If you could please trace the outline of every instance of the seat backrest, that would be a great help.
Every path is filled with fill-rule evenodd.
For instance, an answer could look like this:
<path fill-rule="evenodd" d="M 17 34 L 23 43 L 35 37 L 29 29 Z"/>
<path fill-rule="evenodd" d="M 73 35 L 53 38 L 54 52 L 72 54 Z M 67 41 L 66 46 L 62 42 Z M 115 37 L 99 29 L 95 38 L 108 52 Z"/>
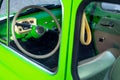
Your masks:
<path fill-rule="evenodd" d="M 120 80 L 120 55 L 114 63 L 110 72 L 110 80 Z"/>
<path fill-rule="evenodd" d="M 104 70 L 105 71 L 110 68 L 118 56 L 120 52 L 116 49 L 112 48 L 110 49 L 106 51 L 105 51 L 97 56 L 89 59 L 84 60 L 78 63 L 78 72 L 79 76 L 81 79 L 82 80 L 90 80 L 90 78 L 92 78 L 91 80 L 93 80 L 93 76 L 94 77 L 96 77 L 96 75 L 101 74 L 103 75 L 103 71 L 104 72 L 104 76 L 102 76 L 101 75 L 101 79 L 103 77 L 104 79 L 105 74 Z"/>

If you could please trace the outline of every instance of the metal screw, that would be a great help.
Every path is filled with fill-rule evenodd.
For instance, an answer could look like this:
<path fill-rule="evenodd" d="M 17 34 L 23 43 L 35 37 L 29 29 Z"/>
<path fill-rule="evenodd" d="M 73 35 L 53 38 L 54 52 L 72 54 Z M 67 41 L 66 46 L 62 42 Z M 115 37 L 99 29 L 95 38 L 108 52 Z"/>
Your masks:
<path fill-rule="evenodd" d="M 48 22 L 45 22 L 45 24 L 48 24 Z"/>
<path fill-rule="evenodd" d="M 53 19 L 52 22 L 55 22 Z"/>

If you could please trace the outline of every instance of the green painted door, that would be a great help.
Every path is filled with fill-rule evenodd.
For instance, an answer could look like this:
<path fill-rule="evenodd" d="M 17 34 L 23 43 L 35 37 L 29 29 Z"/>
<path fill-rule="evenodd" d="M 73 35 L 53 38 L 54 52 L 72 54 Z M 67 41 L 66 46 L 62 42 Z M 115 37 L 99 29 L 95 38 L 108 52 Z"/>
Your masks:
<path fill-rule="evenodd" d="M 65 80 L 66 72 L 66 66 L 69 66 L 66 64 L 67 60 L 67 54 L 68 44 L 69 38 L 68 40 L 70 27 L 69 23 L 70 25 L 71 5 L 71 0 L 63 0 L 61 1 L 62 5 L 62 26 L 61 37 L 60 48 L 58 64 L 58 69 L 54 72 L 52 72 L 42 66 L 37 64 L 33 61 L 27 58 L 20 54 L 16 51 L 5 44 L 1 43 L 0 44 L 0 74 L 1 72 L 0 76 L 0 80 Z M 7 0 L 6 0 L 7 2 L 9 1 Z M 8 28 L 8 25 L 7 26 Z"/>

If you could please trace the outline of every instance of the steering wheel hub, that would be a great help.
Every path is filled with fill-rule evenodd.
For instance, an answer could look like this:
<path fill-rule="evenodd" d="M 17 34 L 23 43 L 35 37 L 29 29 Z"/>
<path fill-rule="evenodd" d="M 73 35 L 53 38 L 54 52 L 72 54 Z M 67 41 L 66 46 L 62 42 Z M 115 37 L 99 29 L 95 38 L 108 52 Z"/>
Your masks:
<path fill-rule="evenodd" d="M 44 27 L 38 26 L 36 28 L 36 34 L 37 32 L 40 36 L 44 34 L 45 32 L 45 31 Z"/>

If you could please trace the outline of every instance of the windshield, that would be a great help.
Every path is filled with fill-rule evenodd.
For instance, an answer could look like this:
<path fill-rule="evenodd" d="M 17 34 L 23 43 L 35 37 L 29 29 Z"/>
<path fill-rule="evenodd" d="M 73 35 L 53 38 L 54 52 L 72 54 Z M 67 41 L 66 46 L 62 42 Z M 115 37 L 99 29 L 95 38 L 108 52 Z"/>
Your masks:
<path fill-rule="evenodd" d="M 0 0 L 0 15 L 2 15 L 6 13 L 6 0 Z"/>
<path fill-rule="evenodd" d="M 101 5 L 103 9 L 108 11 L 115 12 L 120 12 L 120 5 L 116 4 L 108 3 L 102 3 Z"/>
<path fill-rule="evenodd" d="M 3 1 L 4 0 L 0 0 L 0 7 L 1 9 L 1 5 Z"/>
<path fill-rule="evenodd" d="M 36 5 L 47 4 L 59 4 L 61 3 L 57 0 L 51 0 L 53 1 L 49 0 L 10 0 L 10 13 L 16 13 L 17 12 L 22 8 L 26 6 L 32 5 Z"/>
<path fill-rule="evenodd" d="M 20 9 L 26 6 L 31 5 L 36 5 L 49 4 L 60 4 L 60 1 L 58 0 L 10 0 L 10 14 L 18 12 Z M 1 5 L 0 11 L 0 15 L 2 15 L 6 13 L 6 1 L 8 0 L 0 0 L 0 7 Z M 3 2 L 2 3 L 2 1 L 3 1 Z"/>

